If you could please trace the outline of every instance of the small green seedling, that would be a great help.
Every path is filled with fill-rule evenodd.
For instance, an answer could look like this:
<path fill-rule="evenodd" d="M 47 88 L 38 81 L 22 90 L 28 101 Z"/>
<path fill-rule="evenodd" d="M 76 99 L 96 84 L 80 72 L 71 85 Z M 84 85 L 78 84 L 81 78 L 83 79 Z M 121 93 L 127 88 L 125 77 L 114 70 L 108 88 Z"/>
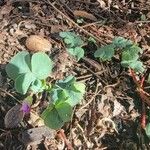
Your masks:
<path fill-rule="evenodd" d="M 53 64 L 53 63 L 49 57 L 45 53 L 39 52 L 32 55 L 32 57 L 30 57 L 30 55 L 27 51 L 23 51 L 18 53 L 14 56 L 6 67 L 6 71 L 9 77 L 15 81 L 15 87 L 16 91 L 22 94 L 26 94 L 29 88 L 36 92 L 41 90 L 43 85 L 43 80 L 45 80 L 50 74 L 52 70 Z"/>
<path fill-rule="evenodd" d="M 61 128 L 65 122 L 67 122 L 71 120 L 72 112 L 72 108 L 82 100 L 85 92 L 85 85 L 82 83 L 76 82 L 76 81 L 75 77 L 71 76 L 70 76 L 66 78 L 67 79 L 57 81 L 55 85 L 52 88 L 51 92 L 49 93 L 51 98 L 50 97 L 51 101 L 49 105 L 46 110 L 42 113 L 42 118 L 43 118 L 46 125 L 51 128 L 56 129 Z"/>
<path fill-rule="evenodd" d="M 142 73 L 144 71 L 144 67 L 142 62 L 139 59 L 139 54 L 143 53 L 142 52 L 142 49 L 135 44 L 133 42 L 122 37 L 118 37 L 114 39 L 111 44 L 109 44 L 98 49 L 94 54 L 94 56 L 100 58 L 100 60 L 105 61 L 110 61 L 114 55 L 115 53 L 115 51 L 120 50 L 120 51 L 122 54 L 121 58 L 122 56 L 121 64 L 123 67 L 132 68 L 134 71 Z"/>
<path fill-rule="evenodd" d="M 75 56 L 78 61 L 82 58 L 84 57 L 84 51 L 82 47 L 83 43 L 83 42 L 79 36 L 78 36 L 73 32 L 60 32 L 59 34 L 62 39 L 63 37 L 63 39 L 65 43 L 67 48 L 66 48 L 69 53 L 74 56 Z"/>

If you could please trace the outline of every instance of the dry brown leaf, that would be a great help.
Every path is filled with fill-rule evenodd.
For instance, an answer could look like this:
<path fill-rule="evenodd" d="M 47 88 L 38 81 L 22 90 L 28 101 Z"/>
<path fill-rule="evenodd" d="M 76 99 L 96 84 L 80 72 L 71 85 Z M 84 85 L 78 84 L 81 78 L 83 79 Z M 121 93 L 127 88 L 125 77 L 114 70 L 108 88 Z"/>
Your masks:
<path fill-rule="evenodd" d="M 102 0 L 97 0 L 99 3 L 101 8 L 105 8 L 106 7 L 106 3 Z"/>
<path fill-rule="evenodd" d="M 16 105 L 9 110 L 6 115 L 4 121 L 6 129 L 7 128 L 16 128 L 18 125 L 22 120 L 24 116 L 24 113 L 21 109 L 22 105 L 18 104 L 19 105 Z"/>
<path fill-rule="evenodd" d="M 54 139 L 56 135 L 56 131 L 45 126 L 41 126 L 41 127 L 29 129 L 24 131 L 19 134 L 19 140 L 25 144 L 26 145 L 31 144 L 29 145 L 36 144 L 40 144 L 40 142 L 46 138 L 47 139 Z"/>
<path fill-rule="evenodd" d="M 116 99 L 114 102 L 114 104 L 113 117 L 117 116 L 123 112 L 125 111 L 124 105 L 123 107 Z"/>
<path fill-rule="evenodd" d="M 0 10 L 0 17 L 1 19 L 3 15 L 8 15 L 11 11 L 13 7 L 11 6 L 13 5 L 6 4 L 8 5 L 4 5 Z"/>
<path fill-rule="evenodd" d="M 36 126 L 43 126 L 44 124 L 44 123 L 43 119 L 39 117 L 39 116 L 36 112 L 32 111 L 30 113 L 30 119 L 28 121 L 29 124 L 35 127 Z"/>
<path fill-rule="evenodd" d="M 85 11 L 80 10 L 76 10 L 72 13 L 77 17 L 82 17 L 93 21 L 97 21 L 97 18 L 92 14 Z"/>

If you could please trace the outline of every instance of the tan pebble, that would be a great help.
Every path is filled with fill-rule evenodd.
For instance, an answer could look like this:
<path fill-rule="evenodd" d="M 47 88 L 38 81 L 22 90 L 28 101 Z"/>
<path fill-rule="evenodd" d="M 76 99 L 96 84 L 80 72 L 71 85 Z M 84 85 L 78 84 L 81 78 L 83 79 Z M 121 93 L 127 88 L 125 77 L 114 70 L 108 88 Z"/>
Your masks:
<path fill-rule="evenodd" d="M 41 51 L 45 52 L 46 51 L 50 51 L 52 46 L 50 42 L 46 39 L 40 36 L 36 35 L 31 35 L 31 36 L 27 38 L 26 42 L 26 46 L 28 49 L 29 50 L 33 52 Z"/>

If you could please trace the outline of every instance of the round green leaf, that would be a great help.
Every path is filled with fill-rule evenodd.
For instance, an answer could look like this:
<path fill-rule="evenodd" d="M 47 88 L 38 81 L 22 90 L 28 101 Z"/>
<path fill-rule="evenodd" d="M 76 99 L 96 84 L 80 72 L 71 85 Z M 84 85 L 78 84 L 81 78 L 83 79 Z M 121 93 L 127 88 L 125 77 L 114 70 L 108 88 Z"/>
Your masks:
<path fill-rule="evenodd" d="M 82 58 L 84 57 L 84 52 L 83 48 L 79 47 L 77 47 L 74 49 L 74 53 L 78 61 Z"/>
<path fill-rule="evenodd" d="M 25 73 L 30 72 L 30 56 L 28 52 L 27 51 L 24 51 L 17 53 L 11 60 L 7 66 L 6 67 L 6 71 L 9 77 L 14 80 L 21 74 Z"/>
<path fill-rule="evenodd" d="M 64 124 L 66 122 L 70 121 L 71 119 L 72 112 L 72 108 L 68 103 L 64 102 L 62 103 L 60 103 L 55 106 L 56 105 L 51 105 L 43 112 L 41 117 L 43 118 L 45 125 L 53 129 L 57 129 L 61 128 Z"/>
<path fill-rule="evenodd" d="M 48 77 L 52 70 L 53 63 L 52 62 L 50 58 L 46 54 L 42 52 L 37 52 L 39 53 L 35 53 L 32 57 L 31 61 L 31 65 L 32 71 L 37 78 L 40 79 L 44 79 Z"/>
<path fill-rule="evenodd" d="M 54 104 L 52 108 L 52 106 L 50 106 L 46 109 L 45 110 L 42 114 L 41 117 L 43 118 L 45 125 L 52 129 L 58 129 L 62 127 L 64 123 L 62 119 L 60 117 L 57 111 L 54 106 Z"/>
<path fill-rule="evenodd" d="M 57 104 L 55 107 L 60 117 L 63 121 L 63 122 L 67 122 L 71 120 L 72 112 L 72 108 L 68 103 L 64 102 Z"/>
<path fill-rule="evenodd" d="M 27 74 L 23 74 L 19 75 L 15 81 L 15 87 L 17 91 L 18 92 L 22 94 L 26 94 L 27 90 L 28 90 L 30 85 L 35 79 L 35 78 L 32 73 L 25 73 Z"/>

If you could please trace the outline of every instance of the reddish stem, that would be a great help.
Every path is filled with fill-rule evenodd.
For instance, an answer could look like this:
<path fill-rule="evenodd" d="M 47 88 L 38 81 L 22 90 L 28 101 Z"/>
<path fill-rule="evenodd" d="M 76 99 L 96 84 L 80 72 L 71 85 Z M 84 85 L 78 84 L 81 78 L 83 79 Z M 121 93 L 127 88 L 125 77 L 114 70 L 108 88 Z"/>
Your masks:
<path fill-rule="evenodd" d="M 141 122 L 141 126 L 144 130 L 146 126 L 146 113 L 145 106 L 145 102 L 142 101 L 142 111 Z"/>
<path fill-rule="evenodd" d="M 137 87 L 137 91 L 139 92 L 142 102 L 142 107 L 141 122 L 141 127 L 144 128 L 146 127 L 146 113 L 145 106 L 145 102 L 150 106 L 149 94 L 143 90 L 144 80 L 145 82 L 145 77 L 143 76 L 141 80 L 140 81 L 140 82 L 137 80 L 135 72 L 131 69 L 130 68 L 130 73 L 132 77 L 132 78 L 135 83 Z"/>
<path fill-rule="evenodd" d="M 67 139 L 63 129 L 61 129 L 58 134 L 59 138 L 60 138 L 64 141 L 66 145 L 68 150 L 73 150 L 73 148 L 69 141 Z"/>

